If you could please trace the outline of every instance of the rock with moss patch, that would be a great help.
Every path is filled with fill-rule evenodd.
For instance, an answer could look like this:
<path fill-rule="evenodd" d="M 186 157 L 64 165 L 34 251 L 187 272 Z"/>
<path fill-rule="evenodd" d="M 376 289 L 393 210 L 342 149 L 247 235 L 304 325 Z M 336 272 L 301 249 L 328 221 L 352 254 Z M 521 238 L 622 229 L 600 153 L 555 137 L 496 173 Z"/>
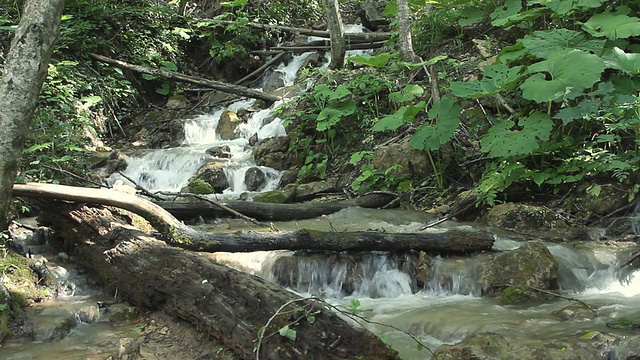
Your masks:
<path fill-rule="evenodd" d="M 188 187 L 191 193 L 205 195 L 213 193 L 214 190 L 212 186 L 208 183 L 201 179 L 194 179 L 189 182 Z"/>
<path fill-rule="evenodd" d="M 483 295 L 492 298 L 496 298 L 505 303 L 511 304 L 538 301 L 548 298 L 548 294 L 538 290 L 547 290 L 552 291 L 558 289 L 558 262 L 541 241 L 531 241 L 524 244 L 519 248 L 510 252 L 501 254 L 485 261 L 481 267 L 481 286 Z"/>
<path fill-rule="evenodd" d="M 547 208 L 538 206 L 524 204 L 510 203 L 495 205 L 489 212 L 487 216 L 487 223 L 492 226 L 506 229 L 522 231 L 548 229 L 564 228 L 568 226 L 563 219 Z"/>
<path fill-rule="evenodd" d="M 221 139 L 225 140 L 229 140 L 233 139 L 237 137 L 237 130 L 238 126 L 242 123 L 242 119 L 234 112 L 229 110 L 227 110 L 222 113 L 217 128 L 217 132 Z"/>
<path fill-rule="evenodd" d="M 288 186 L 283 189 L 273 190 L 262 193 L 257 195 L 254 199 L 255 202 L 274 203 L 291 203 L 295 198 L 296 194 L 296 190 L 295 186 Z"/>

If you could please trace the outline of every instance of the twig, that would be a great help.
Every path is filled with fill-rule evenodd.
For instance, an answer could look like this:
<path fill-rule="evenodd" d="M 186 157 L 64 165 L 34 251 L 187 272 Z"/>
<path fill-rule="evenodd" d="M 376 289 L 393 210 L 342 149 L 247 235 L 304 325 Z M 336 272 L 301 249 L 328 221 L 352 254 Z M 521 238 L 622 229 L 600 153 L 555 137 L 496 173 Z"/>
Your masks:
<path fill-rule="evenodd" d="M 42 167 L 55 171 L 63 173 L 67 175 L 81 180 L 92 184 L 98 187 L 103 187 L 105 186 L 101 184 L 84 177 L 80 176 L 69 171 L 65 170 L 61 168 L 56 168 L 46 165 L 42 165 Z"/>
<path fill-rule="evenodd" d="M 508 284 L 507 286 L 511 287 L 515 287 L 528 289 L 550 295 L 570 301 L 572 301 L 576 302 L 580 304 L 592 312 L 596 317 L 599 316 L 599 315 L 596 309 L 592 307 L 583 301 L 575 298 L 569 297 L 564 296 L 554 292 L 548 290 L 542 289 L 537 288 L 529 286 L 520 286 Z"/>
<path fill-rule="evenodd" d="M 458 210 L 454 209 L 451 211 L 441 219 L 426 225 L 420 228 L 419 230 L 422 231 L 442 223 L 463 212 L 470 208 L 475 203 L 470 203 L 472 204 L 469 204 L 463 208 Z M 465 196 L 458 204 L 459 205 L 463 203 L 473 192 L 473 190 L 470 190 Z"/>
<path fill-rule="evenodd" d="M 135 181 L 131 178 L 120 171 L 118 171 L 118 174 L 135 185 L 135 188 L 141 191 L 141 193 L 147 196 L 157 200 L 163 200 L 162 198 L 153 193 L 152 193 L 148 190 L 140 185 Z"/>
<path fill-rule="evenodd" d="M 620 270 L 632 264 L 636 259 L 640 258 L 640 252 L 639 252 L 635 254 L 630 258 L 619 266 L 618 265 L 618 270 Z"/>
<path fill-rule="evenodd" d="M 254 71 L 243 78 L 235 82 L 236 85 L 240 85 L 249 80 L 257 76 L 283 57 L 287 52 L 288 51 L 284 50 L 279 53 L 270 60 L 268 61 L 263 65 Z"/>

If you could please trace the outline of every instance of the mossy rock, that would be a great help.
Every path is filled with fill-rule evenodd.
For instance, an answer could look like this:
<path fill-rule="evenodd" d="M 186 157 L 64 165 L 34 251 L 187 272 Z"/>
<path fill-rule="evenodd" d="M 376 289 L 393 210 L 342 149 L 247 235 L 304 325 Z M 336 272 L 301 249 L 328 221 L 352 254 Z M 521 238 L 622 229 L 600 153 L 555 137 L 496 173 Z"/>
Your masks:
<path fill-rule="evenodd" d="M 193 179 L 189 182 L 188 187 L 191 193 L 197 194 L 204 195 L 210 194 L 214 192 L 213 186 L 201 179 Z"/>
<path fill-rule="evenodd" d="M 293 186 L 289 186 L 284 189 L 268 191 L 257 195 L 254 199 L 255 202 L 270 203 L 291 203 L 295 199 L 296 193 L 296 188 Z"/>

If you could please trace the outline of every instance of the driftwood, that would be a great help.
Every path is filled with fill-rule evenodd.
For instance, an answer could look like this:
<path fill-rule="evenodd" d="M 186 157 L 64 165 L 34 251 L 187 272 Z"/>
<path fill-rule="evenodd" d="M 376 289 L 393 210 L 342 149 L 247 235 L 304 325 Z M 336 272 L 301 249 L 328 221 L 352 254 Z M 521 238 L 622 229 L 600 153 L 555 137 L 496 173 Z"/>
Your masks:
<path fill-rule="evenodd" d="M 369 332 L 353 327 L 317 301 L 297 300 L 298 296 L 260 278 L 217 264 L 205 255 L 173 248 L 141 231 L 123 224 L 122 217 L 106 208 L 80 207 L 68 204 L 51 204 L 44 207 L 44 217 L 65 242 L 73 241 L 77 261 L 96 279 L 134 305 L 160 310 L 191 323 L 200 331 L 217 339 L 242 359 L 399 359 L 398 354 Z M 296 335 L 295 341 L 280 335 L 278 330 L 287 325 Z M 273 325 L 265 329 L 260 344 L 260 354 L 253 353 L 261 328 L 268 323 Z M 314 316 L 314 322 L 308 321 L 306 316 Z"/>
<path fill-rule="evenodd" d="M 270 103 L 280 100 L 280 97 L 268 94 L 263 92 L 238 85 L 225 83 L 196 77 L 174 72 L 168 71 L 132 64 L 125 62 L 100 55 L 91 53 L 90 56 L 99 61 L 107 63 L 138 72 L 158 76 L 169 79 L 179 81 L 186 82 L 237 95 L 263 100 Z"/>
<path fill-rule="evenodd" d="M 434 253 L 468 253 L 491 250 L 494 240 L 493 235 L 487 232 L 465 231 L 451 231 L 440 233 L 388 233 L 371 231 L 342 233 L 301 230 L 290 232 L 239 232 L 231 234 L 208 233 L 195 230 L 179 221 L 161 207 L 144 199 L 128 194 L 108 189 L 92 189 L 50 184 L 30 183 L 32 184 L 15 184 L 13 191 L 13 195 L 46 199 L 54 199 L 85 203 L 92 203 L 118 207 L 128 210 L 145 218 L 171 245 L 189 250 L 208 252 L 239 252 L 283 249 L 300 250 L 353 251 L 418 250 Z"/>
<path fill-rule="evenodd" d="M 355 206 L 367 208 L 380 208 L 392 201 L 395 197 L 385 194 L 373 193 L 353 199 L 331 202 L 319 203 L 298 203 L 286 204 L 238 201 L 223 201 L 219 203 L 244 215 L 258 220 L 285 221 L 313 218 L 334 213 L 343 209 Z M 180 220 L 194 219 L 200 216 L 205 217 L 221 217 L 229 212 L 210 202 L 195 199 L 191 201 L 180 200 L 176 201 L 162 200 L 163 201 L 152 200 L 155 204 L 159 205 Z"/>

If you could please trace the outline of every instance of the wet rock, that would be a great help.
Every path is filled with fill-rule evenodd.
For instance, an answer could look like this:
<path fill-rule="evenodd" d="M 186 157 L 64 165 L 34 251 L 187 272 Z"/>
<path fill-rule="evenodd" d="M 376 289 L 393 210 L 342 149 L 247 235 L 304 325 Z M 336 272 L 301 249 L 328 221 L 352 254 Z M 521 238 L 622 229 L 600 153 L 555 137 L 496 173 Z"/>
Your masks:
<path fill-rule="evenodd" d="M 510 203 L 495 205 L 489 212 L 487 216 L 487 221 L 488 225 L 511 230 L 524 231 L 530 231 L 543 230 L 568 227 L 566 222 L 559 216 L 547 208 L 543 207 L 524 204 Z"/>
<path fill-rule="evenodd" d="M 258 143 L 259 139 L 258 140 L 258 135 L 259 134 L 255 133 L 248 139 L 249 146 L 254 146 Z"/>
<path fill-rule="evenodd" d="M 338 191 L 336 179 L 329 179 L 327 180 L 317 181 L 299 185 L 297 188 L 296 201 L 306 201 L 312 199 L 320 194 L 327 193 L 333 193 Z"/>
<path fill-rule="evenodd" d="M 487 297 L 498 298 L 501 302 L 510 304 L 521 303 L 546 299 L 550 295 L 533 289 L 549 290 L 553 291 L 558 289 L 558 262 L 541 241 L 531 241 L 524 244 L 518 249 L 496 256 L 485 261 L 481 266 L 481 280 L 482 294 Z"/>
<path fill-rule="evenodd" d="M 70 313 L 63 317 L 59 314 L 55 314 L 51 309 L 46 309 L 38 315 L 36 325 L 36 340 L 45 342 L 49 341 L 60 340 L 66 337 L 77 324 L 74 314 Z"/>
<path fill-rule="evenodd" d="M 625 360 L 640 360 L 640 335 L 635 334 L 633 335 L 627 336 L 623 339 L 620 342 L 613 352 L 615 353 L 615 357 L 612 356 L 611 358 Z"/>
<path fill-rule="evenodd" d="M 592 213 L 600 215 L 608 214 L 620 209 L 628 203 L 629 194 L 632 190 L 623 188 L 621 185 L 607 184 L 593 184 L 584 186 L 578 191 L 584 195 L 580 197 L 582 206 Z M 596 195 L 593 190 L 595 185 L 599 190 Z"/>
<path fill-rule="evenodd" d="M 134 323 L 137 318 L 138 314 L 136 308 L 128 304 L 124 303 L 117 303 L 111 304 L 105 309 L 105 316 L 109 321 L 115 325 L 121 325 Z"/>
<path fill-rule="evenodd" d="M 269 93 L 284 86 L 285 84 L 282 73 L 278 71 L 271 71 L 267 76 L 264 84 L 263 89 L 264 92 Z"/>
<path fill-rule="evenodd" d="M 430 277 L 431 262 L 431 258 L 428 254 L 421 250 L 417 255 L 415 253 L 413 256 L 413 269 L 414 275 L 418 289 L 423 289 L 428 281 Z"/>
<path fill-rule="evenodd" d="M 176 109 L 183 108 L 187 107 L 188 101 L 187 103 L 187 98 L 183 95 L 172 95 L 168 100 L 166 106 L 169 109 Z"/>
<path fill-rule="evenodd" d="M 286 154 L 289 147 L 290 139 L 287 135 L 282 137 L 277 137 L 269 138 L 259 141 L 253 152 L 253 155 L 258 165 L 270 167 L 277 170 L 285 170 L 291 165 L 292 161 Z"/>
<path fill-rule="evenodd" d="M 232 156 L 231 151 L 229 146 L 225 145 L 221 146 L 217 146 L 209 148 L 205 151 L 206 154 L 213 157 L 218 158 L 231 158 Z"/>
<path fill-rule="evenodd" d="M 11 224 L 8 229 L 10 233 L 12 240 L 9 244 L 10 246 L 21 254 L 25 256 L 38 253 L 40 248 L 44 246 L 53 238 L 53 230 L 47 227 L 38 227 L 34 229 L 21 226 L 17 224 Z"/>
<path fill-rule="evenodd" d="M 220 193 L 229 187 L 229 182 L 225 174 L 224 169 L 224 163 L 219 161 L 213 161 L 204 165 L 198 170 L 196 174 L 192 179 L 199 179 L 211 185 L 216 193 Z"/>
<path fill-rule="evenodd" d="M 90 324 L 90 323 L 94 323 L 99 321 L 101 316 L 100 311 L 97 305 L 92 305 L 80 309 L 76 314 L 79 321 Z"/>
<path fill-rule="evenodd" d="M 270 91 L 269 94 L 272 95 L 290 99 L 294 97 L 298 96 L 304 93 L 306 88 L 300 84 L 292 84 L 294 85 L 280 87 L 280 88 Z"/>
<path fill-rule="evenodd" d="M 427 152 L 415 149 L 409 145 L 409 137 L 400 142 L 391 144 L 384 146 L 379 146 L 374 149 L 374 154 L 372 164 L 377 170 L 384 171 L 395 165 L 401 165 L 397 170 L 397 174 L 407 174 L 418 177 L 424 177 L 428 175 L 432 172 L 432 168 L 428 159 Z"/>
<path fill-rule="evenodd" d="M 229 140 L 237 138 L 237 130 L 238 126 L 242 123 L 242 121 L 235 112 L 229 110 L 225 110 L 220 117 L 219 122 L 217 128 L 217 132 L 222 140 Z"/>
<path fill-rule="evenodd" d="M 295 186 L 288 186 L 283 189 L 272 190 L 257 195 L 252 201 L 258 202 L 271 203 L 290 203 L 294 201 L 296 194 L 296 190 Z"/>
<path fill-rule="evenodd" d="M 595 318 L 595 314 L 589 309 L 585 306 L 580 304 L 574 304 L 565 307 L 561 309 L 554 312 L 553 315 L 560 319 L 565 321 L 573 319 L 581 319 L 590 320 Z"/>
<path fill-rule="evenodd" d="M 244 179 L 244 183 L 248 191 L 257 191 L 262 188 L 265 184 L 266 180 L 266 176 L 264 172 L 260 168 L 256 167 L 251 167 L 245 172 Z"/>
<path fill-rule="evenodd" d="M 284 188 L 288 185 L 295 183 L 297 180 L 298 175 L 298 171 L 296 170 L 285 170 L 281 172 L 280 176 L 280 180 L 278 184 L 279 189 L 280 188 Z"/>
<path fill-rule="evenodd" d="M 508 359 L 547 360 L 551 359 L 558 360 L 598 360 L 603 359 L 599 351 L 587 342 L 579 339 L 566 339 L 542 341 L 525 338 L 506 337 L 495 333 L 480 333 L 472 335 L 458 344 L 440 346 L 435 352 L 435 358 L 442 360 L 473 360 L 484 359 L 489 360 Z"/>
<path fill-rule="evenodd" d="M 161 127 L 157 128 L 155 132 L 152 133 L 151 139 L 149 143 L 152 148 L 158 149 L 172 147 L 176 147 L 180 145 L 183 141 L 185 137 L 184 130 L 183 119 L 174 119 L 169 121 L 166 126 Z"/>

